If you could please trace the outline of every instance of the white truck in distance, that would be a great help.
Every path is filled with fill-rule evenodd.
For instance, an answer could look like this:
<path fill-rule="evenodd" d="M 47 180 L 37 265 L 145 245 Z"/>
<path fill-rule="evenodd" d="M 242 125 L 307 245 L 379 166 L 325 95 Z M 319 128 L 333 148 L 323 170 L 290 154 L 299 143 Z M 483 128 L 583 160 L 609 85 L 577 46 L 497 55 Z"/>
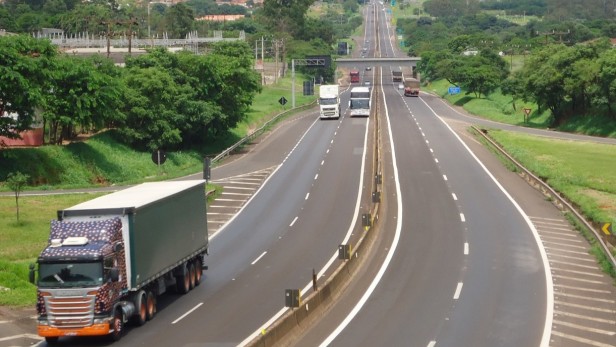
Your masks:
<path fill-rule="evenodd" d="M 338 85 L 320 85 L 319 96 L 320 119 L 326 119 L 333 118 L 338 119 L 340 116 L 340 108 L 339 89 Z"/>

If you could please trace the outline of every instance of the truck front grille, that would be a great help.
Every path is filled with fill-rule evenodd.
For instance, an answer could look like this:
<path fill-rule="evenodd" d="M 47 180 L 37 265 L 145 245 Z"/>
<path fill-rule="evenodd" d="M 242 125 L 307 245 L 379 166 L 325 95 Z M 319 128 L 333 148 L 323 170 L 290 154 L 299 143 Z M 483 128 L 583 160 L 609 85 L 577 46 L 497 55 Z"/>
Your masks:
<path fill-rule="evenodd" d="M 61 328 L 80 328 L 92 325 L 93 321 L 95 296 L 91 295 L 86 296 L 72 297 L 53 297 L 51 296 L 45 297 L 45 303 L 49 324 L 54 327 Z"/>

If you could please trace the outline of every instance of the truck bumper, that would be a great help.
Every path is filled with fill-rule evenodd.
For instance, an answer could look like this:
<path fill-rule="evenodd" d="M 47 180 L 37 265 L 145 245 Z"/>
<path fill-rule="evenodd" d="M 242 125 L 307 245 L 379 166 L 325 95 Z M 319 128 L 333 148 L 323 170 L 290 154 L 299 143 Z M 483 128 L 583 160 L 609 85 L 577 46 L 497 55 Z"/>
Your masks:
<path fill-rule="evenodd" d="M 96 336 L 107 335 L 111 332 L 109 323 L 104 323 L 100 324 L 94 324 L 90 326 L 81 328 L 73 329 L 62 329 L 54 327 L 43 325 L 38 325 L 38 335 L 44 337 L 76 336 Z"/>

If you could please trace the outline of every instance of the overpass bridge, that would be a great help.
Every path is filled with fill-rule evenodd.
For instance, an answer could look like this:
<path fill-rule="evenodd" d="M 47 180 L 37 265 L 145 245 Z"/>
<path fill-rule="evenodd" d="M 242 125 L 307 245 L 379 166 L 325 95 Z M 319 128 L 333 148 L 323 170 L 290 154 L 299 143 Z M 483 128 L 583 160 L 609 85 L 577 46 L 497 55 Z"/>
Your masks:
<path fill-rule="evenodd" d="M 381 64 L 385 65 L 395 63 L 413 63 L 414 66 L 422 58 L 418 57 L 366 57 L 364 58 L 339 58 L 335 59 L 335 63 L 372 63 L 373 65 L 377 64 Z"/>

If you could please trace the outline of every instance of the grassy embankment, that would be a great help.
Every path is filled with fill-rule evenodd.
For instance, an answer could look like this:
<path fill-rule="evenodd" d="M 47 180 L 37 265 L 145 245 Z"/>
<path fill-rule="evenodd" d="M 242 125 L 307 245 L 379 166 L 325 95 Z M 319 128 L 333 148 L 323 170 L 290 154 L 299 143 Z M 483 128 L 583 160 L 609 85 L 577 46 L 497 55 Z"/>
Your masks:
<path fill-rule="evenodd" d="M 7 168 L 9 163 L 23 172 L 35 177 L 45 177 L 47 181 L 36 189 L 50 189 L 114 184 L 119 185 L 132 184 L 137 182 L 167 179 L 202 171 L 202 154 L 195 151 L 176 153 L 168 153 L 168 159 L 159 169 L 151 162 L 150 153 L 137 152 L 114 141 L 111 136 L 100 134 L 84 142 L 75 143 L 65 146 L 47 146 L 35 149 L 25 149 L 11 150 L 11 160 L 1 159 L 3 164 L 0 170 L 15 171 Z M 102 195 L 98 194 L 77 194 L 38 196 L 23 196 L 19 198 L 19 223 L 16 217 L 16 206 L 14 196 L 0 196 L 0 290 L 0 305 L 16 307 L 33 307 L 35 300 L 35 287 L 28 282 L 28 264 L 34 262 L 40 251 L 44 248 L 48 236 L 50 220 L 55 218 L 56 211 Z M 216 153 L 243 137 L 283 110 L 278 101 L 283 95 L 289 102 L 285 108 L 290 109 L 291 91 L 291 78 L 284 78 L 277 85 L 265 87 L 261 94 L 257 95 L 251 111 L 245 121 L 232 131 L 232 136 L 227 143 L 220 143 L 206 149 L 206 154 Z M 296 78 L 296 105 L 310 103 L 316 97 L 299 95 L 302 89 L 302 78 Z"/>

